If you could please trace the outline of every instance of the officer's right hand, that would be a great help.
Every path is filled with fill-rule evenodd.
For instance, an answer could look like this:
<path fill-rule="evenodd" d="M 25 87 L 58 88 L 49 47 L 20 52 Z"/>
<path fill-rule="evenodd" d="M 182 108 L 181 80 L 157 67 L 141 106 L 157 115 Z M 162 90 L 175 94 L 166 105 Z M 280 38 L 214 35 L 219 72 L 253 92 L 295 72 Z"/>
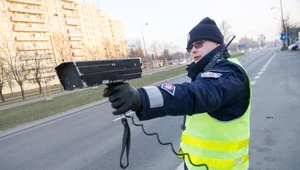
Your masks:
<path fill-rule="evenodd" d="M 119 84 L 115 84 L 111 85 L 105 89 L 103 95 L 104 97 L 108 97 L 110 102 L 112 103 L 111 106 L 115 109 L 117 109 L 113 111 L 114 116 L 115 115 L 125 114 L 128 111 L 130 110 L 135 111 L 141 111 L 142 109 L 141 99 L 140 98 L 139 93 L 136 88 L 127 83 L 121 83 Z"/>

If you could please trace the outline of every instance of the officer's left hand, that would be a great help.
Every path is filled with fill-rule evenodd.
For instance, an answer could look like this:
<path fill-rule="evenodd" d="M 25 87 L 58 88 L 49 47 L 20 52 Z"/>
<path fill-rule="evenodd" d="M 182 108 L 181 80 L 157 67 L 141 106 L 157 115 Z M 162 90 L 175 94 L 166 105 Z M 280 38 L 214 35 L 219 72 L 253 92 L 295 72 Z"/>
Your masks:
<path fill-rule="evenodd" d="M 140 97 L 138 92 L 136 88 L 135 88 L 129 84 L 125 83 L 120 83 L 122 84 L 115 84 L 108 87 L 104 90 L 103 96 L 105 97 L 109 97 L 109 101 L 113 104 L 110 105 L 115 109 L 113 112 L 114 115 L 118 115 L 123 114 L 130 110 L 135 111 L 141 111 L 142 109 Z"/>

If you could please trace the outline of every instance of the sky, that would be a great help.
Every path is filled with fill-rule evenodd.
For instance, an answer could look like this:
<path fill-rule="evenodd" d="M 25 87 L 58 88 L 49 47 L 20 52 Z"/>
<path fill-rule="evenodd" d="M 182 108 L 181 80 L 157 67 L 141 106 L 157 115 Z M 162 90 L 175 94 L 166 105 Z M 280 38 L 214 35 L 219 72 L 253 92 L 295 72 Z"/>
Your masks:
<path fill-rule="evenodd" d="M 238 41 L 241 37 L 257 38 L 259 34 L 264 34 L 267 41 L 272 41 L 279 38 L 279 34 L 281 19 L 280 0 L 80 0 L 78 1 L 97 5 L 98 9 L 105 13 L 112 19 L 122 20 L 125 33 L 125 37 L 127 41 L 139 39 L 143 42 L 143 35 L 147 46 L 153 42 L 157 42 L 161 44 L 168 43 L 178 46 L 178 51 L 184 51 L 186 46 L 187 33 L 204 18 L 209 17 L 214 20 L 219 25 L 224 20 L 232 26 L 231 31 L 236 37 L 234 41 Z M 300 0 L 282 0 L 282 7 L 284 16 L 289 15 L 291 23 L 300 23 Z M 148 23 L 147 27 L 144 23 Z"/>

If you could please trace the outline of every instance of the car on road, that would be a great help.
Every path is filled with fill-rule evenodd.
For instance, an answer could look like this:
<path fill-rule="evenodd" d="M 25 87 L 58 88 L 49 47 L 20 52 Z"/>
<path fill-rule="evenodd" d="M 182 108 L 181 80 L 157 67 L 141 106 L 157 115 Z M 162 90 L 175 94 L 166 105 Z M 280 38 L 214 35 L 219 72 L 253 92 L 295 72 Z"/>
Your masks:
<path fill-rule="evenodd" d="M 294 43 L 289 46 L 288 45 L 288 49 L 294 51 L 298 49 L 298 42 L 296 42 Z"/>

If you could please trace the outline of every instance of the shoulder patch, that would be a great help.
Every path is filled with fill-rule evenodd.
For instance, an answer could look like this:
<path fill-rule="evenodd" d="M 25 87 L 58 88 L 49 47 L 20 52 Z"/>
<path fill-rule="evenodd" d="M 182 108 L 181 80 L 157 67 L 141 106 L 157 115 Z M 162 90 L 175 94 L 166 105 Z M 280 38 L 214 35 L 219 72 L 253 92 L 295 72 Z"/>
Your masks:
<path fill-rule="evenodd" d="M 217 73 L 211 72 L 208 71 L 208 72 L 201 73 L 201 78 L 220 78 L 222 74 L 221 73 Z"/>
<path fill-rule="evenodd" d="M 165 83 L 161 85 L 161 89 L 165 90 L 166 91 L 173 96 L 175 95 L 175 89 L 176 87 L 174 85 L 166 83 Z"/>

